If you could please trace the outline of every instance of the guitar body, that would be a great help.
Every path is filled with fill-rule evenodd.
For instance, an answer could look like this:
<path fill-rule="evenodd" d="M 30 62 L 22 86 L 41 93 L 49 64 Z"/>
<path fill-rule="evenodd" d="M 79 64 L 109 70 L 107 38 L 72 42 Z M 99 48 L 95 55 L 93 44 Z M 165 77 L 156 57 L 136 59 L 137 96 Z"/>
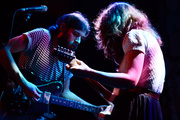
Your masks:
<path fill-rule="evenodd" d="M 57 81 L 45 82 L 43 81 L 37 76 L 32 72 L 28 71 L 24 69 L 22 70 L 21 71 L 27 80 L 31 80 L 29 81 L 31 82 L 37 86 L 41 91 L 44 91 L 51 92 L 52 95 L 56 95 L 57 96 L 61 94 L 63 87 L 63 85 L 61 81 Z"/>
<path fill-rule="evenodd" d="M 84 78 L 93 89 L 103 98 L 104 98 L 104 99 L 109 105 L 105 110 L 100 112 L 99 115 L 99 119 L 102 120 L 103 120 L 105 116 L 110 116 L 112 111 L 114 107 L 113 101 L 115 98 L 117 94 L 113 94 L 112 92 L 108 90 L 100 83 L 92 79 L 86 78 Z M 76 66 L 77 64 L 75 58 L 76 60 L 75 52 L 73 51 L 67 50 L 67 49 L 60 46 L 57 46 L 59 47 L 53 49 L 52 54 L 57 57 L 60 61 L 67 63 L 72 66 Z"/>
<path fill-rule="evenodd" d="M 51 116 L 49 114 L 50 112 L 49 107 L 51 104 L 61 106 L 67 107 L 80 110 L 85 111 L 96 113 L 99 113 L 101 110 L 101 108 L 97 106 L 89 105 L 76 101 L 67 99 L 59 96 L 61 94 L 62 90 L 62 82 L 60 81 L 54 81 L 46 83 L 35 79 L 40 79 L 32 73 L 27 71 L 24 72 L 28 72 L 25 75 L 26 78 L 31 80 L 31 82 L 35 84 L 43 93 L 42 93 L 39 101 L 37 102 L 36 102 L 31 99 L 26 97 L 26 96 L 19 85 L 18 87 L 12 89 L 11 91 L 5 91 L 2 100 L 3 104 L 5 109 L 8 113 L 16 115 L 21 114 L 23 114 L 30 113 L 28 114 L 35 113 Z"/>
<path fill-rule="evenodd" d="M 38 102 L 34 102 L 32 99 L 28 98 L 22 90 L 20 86 L 18 84 L 18 87 L 14 81 L 9 79 L 7 83 L 8 85 L 6 89 L 5 88 L 4 93 L 1 100 L 2 101 L 4 110 L 10 114 L 14 115 L 18 115 L 37 112 L 38 113 L 44 113 L 49 112 L 49 105 L 42 103 Z M 22 72 L 26 78 L 26 79 L 30 80 L 30 82 L 34 83 L 42 92 L 47 91 L 51 93 L 52 95 L 56 95 L 57 96 L 61 94 L 62 90 L 62 82 L 60 81 L 45 82 L 38 80 L 40 79 L 31 72 L 24 70 L 22 70 Z"/>
<path fill-rule="evenodd" d="M 41 91 L 51 93 L 51 95 L 54 95 L 59 96 L 62 90 L 61 87 L 62 89 L 62 83 L 59 81 L 52 81 L 54 82 L 50 82 L 42 85 L 37 85 L 38 87 Z M 30 113 L 41 113 L 39 114 L 49 113 L 50 111 L 49 104 L 46 104 L 41 101 L 39 102 L 32 102 L 31 100 L 31 103 L 29 107 L 27 112 Z M 43 95 L 45 94 L 42 94 L 42 97 L 44 97 Z"/>
<path fill-rule="evenodd" d="M 14 115 L 28 113 L 33 113 L 33 112 L 42 114 L 45 113 L 49 113 L 49 104 L 51 104 L 68 107 L 85 111 L 96 113 L 100 113 L 101 109 L 100 107 L 91 105 L 87 105 L 79 102 L 59 97 L 62 91 L 63 87 L 63 85 L 61 81 L 53 81 L 48 83 L 41 80 L 31 72 L 25 70 L 21 70 L 26 79 L 35 84 L 40 90 L 44 92 L 41 96 L 41 99 L 39 102 L 34 102 L 30 99 L 27 98 L 20 87 L 21 86 L 13 87 L 9 90 L 11 91 L 6 90 L 4 96 L 2 100 L 5 110 L 12 114 L 16 114 Z M 62 60 L 63 62 L 72 64 L 77 63 L 72 61 L 74 60 L 75 61 L 75 53 L 72 51 L 70 51 L 61 47 L 59 48 L 55 48 L 52 52 L 53 55 L 57 56 L 60 61 Z M 91 86 L 96 86 L 97 90 L 101 90 L 98 93 L 109 102 L 110 105 L 108 106 L 109 110 L 108 109 L 108 114 L 111 114 L 113 107 L 115 106 L 109 101 L 113 96 L 111 92 L 107 91 L 101 84 L 94 81 L 95 82 L 89 82 L 93 85 Z M 14 82 L 12 82 L 13 84 L 11 85 L 15 86 Z M 63 57 L 67 59 L 61 59 L 59 58 L 64 58 Z M 48 100 L 44 102 L 47 98 Z"/>

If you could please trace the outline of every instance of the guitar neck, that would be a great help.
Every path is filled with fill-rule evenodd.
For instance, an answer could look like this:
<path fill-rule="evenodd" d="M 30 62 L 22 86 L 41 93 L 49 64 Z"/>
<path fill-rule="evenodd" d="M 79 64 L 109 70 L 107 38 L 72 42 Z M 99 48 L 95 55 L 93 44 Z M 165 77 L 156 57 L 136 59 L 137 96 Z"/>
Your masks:
<path fill-rule="evenodd" d="M 58 105 L 72 108 L 76 109 L 90 112 L 99 113 L 101 111 L 99 107 L 90 105 L 87 105 L 80 102 L 75 101 L 60 97 L 52 95 L 51 94 L 50 103 L 50 104 L 54 104 Z"/>
<path fill-rule="evenodd" d="M 113 99 L 114 101 L 115 95 L 113 95 L 113 93 L 107 89 L 100 83 L 92 79 L 88 78 L 84 78 L 89 85 L 103 98 L 107 101 L 111 101 L 112 103 Z"/>

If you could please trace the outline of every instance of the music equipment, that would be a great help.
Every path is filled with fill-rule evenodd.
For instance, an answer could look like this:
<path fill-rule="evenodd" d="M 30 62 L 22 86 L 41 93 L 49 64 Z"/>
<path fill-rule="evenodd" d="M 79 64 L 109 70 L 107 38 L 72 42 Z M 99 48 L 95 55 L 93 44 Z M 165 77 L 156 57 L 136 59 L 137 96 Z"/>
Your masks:
<path fill-rule="evenodd" d="M 25 12 L 45 12 L 49 9 L 48 8 L 46 5 L 43 5 L 35 7 L 21 8 L 16 11 Z"/>
<path fill-rule="evenodd" d="M 103 120 L 104 116 L 109 115 L 111 115 L 111 113 L 114 107 L 114 104 L 111 102 L 115 99 L 116 95 L 112 95 L 114 94 L 108 90 L 100 83 L 92 79 L 86 78 L 84 78 L 95 91 L 106 101 L 109 105 L 105 110 L 100 112 L 99 115 L 99 119 Z M 72 65 L 72 66 L 77 64 L 75 58 L 76 60 L 75 52 L 71 50 L 64 48 L 60 46 L 57 46 L 59 47 L 53 49 L 52 52 L 53 55 L 56 56 L 57 56 L 57 58 L 61 61 L 69 64 Z"/>
<path fill-rule="evenodd" d="M 88 105 L 72 100 L 61 97 L 59 97 L 59 95 L 62 91 L 62 82 L 60 81 L 51 81 L 53 82 L 48 82 L 43 84 L 39 83 L 35 83 L 40 90 L 43 91 L 43 95 L 42 93 L 41 96 L 38 102 L 36 102 L 31 99 L 27 98 L 20 87 L 20 86 L 13 90 L 15 92 L 11 93 L 7 93 L 7 94 L 3 96 L 4 102 L 3 102 L 5 110 L 9 112 L 11 114 L 16 114 L 33 113 L 48 114 L 49 112 L 49 105 L 51 104 L 68 107 L 71 108 L 89 112 L 98 113 L 102 110 L 101 109 L 99 106 Z M 27 78 L 36 79 L 40 79 L 31 72 L 27 71 L 21 73 L 26 73 L 25 77 Z M 32 80 L 33 82 L 37 80 Z M 30 75 L 32 76 L 29 76 Z"/>

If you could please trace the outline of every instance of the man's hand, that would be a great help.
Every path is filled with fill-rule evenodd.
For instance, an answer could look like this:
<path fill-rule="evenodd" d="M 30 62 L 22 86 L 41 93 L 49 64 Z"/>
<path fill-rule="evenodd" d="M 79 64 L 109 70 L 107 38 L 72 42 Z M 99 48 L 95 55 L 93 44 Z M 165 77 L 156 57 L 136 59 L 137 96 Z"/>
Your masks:
<path fill-rule="evenodd" d="M 111 115 L 112 111 L 114 107 L 114 104 L 111 102 L 107 102 L 111 105 L 107 106 L 106 107 L 106 108 L 99 113 L 98 118 L 100 120 L 104 120 L 104 117 L 107 115 Z"/>
<path fill-rule="evenodd" d="M 38 101 L 41 96 L 41 95 L 43 92 L 39 90 L 37 86 L 32 83 L 28 81 L 24 84 L 26 85 L 21 86 L 22 88 L 22 89 L 26 95 L 26 96 L 31 97 L 36 101 Z"/>
<path fill-rule="evenodd" d="M 99 106 L 101 110 L 101 112 L 105 110 L 108 106 L 109 105 L 101 105 Z"/>

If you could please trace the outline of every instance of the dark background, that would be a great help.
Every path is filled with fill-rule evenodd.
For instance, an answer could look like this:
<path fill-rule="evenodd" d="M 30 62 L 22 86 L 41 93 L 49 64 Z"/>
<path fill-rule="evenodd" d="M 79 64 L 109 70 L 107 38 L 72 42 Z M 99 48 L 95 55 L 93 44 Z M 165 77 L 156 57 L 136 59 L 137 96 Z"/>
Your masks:
<path fill-rule="evenodd" d="M 160 98 L 163 114 L 165 120 L 180 120 L 180 103 L 179 105 L 180 97 L 180 46 L 180 2 L 177 0 L 125 0 L 125 1 L 133 4 L 147 14 L 151 22 L 160 34 L 165 45 L 162 48 L 166 64 L 166 80 L 163 93 Z M 48 11 L 44 13 L 33 13 L 30 20 L 28 22 L 24 22 L 27 15 L 26 13 L 18 12 L 15 17 L 14 23 L 14 27 L 12 37 L 22 34 L 22 33 L 33 29 L 39 27 L 43 27 L 45 28 L 55 23 L 57 19 L 62 15 L 70 12 L 79 11 L 86 15 L 91 22 L 94 18 L 95 19 L 100 9 L 104 8 L 111 3 L 116 1 L 108 0 L 17 0 L 13 1 L 7 0 L 1 2 L 0 12 L 1 11 L 0 17 L 1 21 L 1 41 L 7 41 L 9 38 L 12 20 L 14 12 L 19 8 L 30 7 L 44 5 L 48 6 Z M 81 59 L 91 67 L 99 70 L 106 71 L 115 71 L 114 68 L 115 67 L 114 63 L 104 58 L 102 51 L 97 51 L 96 45 L 92 33 L 87 40 L 82 42 L 79 46 L 76 52 L 77 58 Z M 105 102 L 83 79 L 73 78 L 71 81 L 71 90 L 78 95 L 88 101 L 96 105 L 105 104 Z M 70 115 L 75 113 L 79 116 L 88 116 L 86 112 L 84 112 L 68 109 L 67 112 Z M 18 58 L 18 54 L 14 54 L 15 58 Z M 105 86 L 110 90 L 113 89 L 107 86 Z M 1 70 L 1 75 L 4 75 Z"/>

